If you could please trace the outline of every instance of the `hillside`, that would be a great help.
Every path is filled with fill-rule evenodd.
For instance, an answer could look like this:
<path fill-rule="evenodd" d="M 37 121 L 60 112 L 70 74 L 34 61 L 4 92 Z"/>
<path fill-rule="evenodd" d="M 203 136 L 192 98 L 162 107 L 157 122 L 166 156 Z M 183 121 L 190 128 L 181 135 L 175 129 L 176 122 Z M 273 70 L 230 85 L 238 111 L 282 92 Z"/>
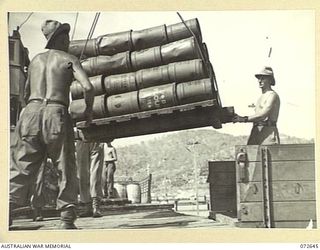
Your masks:
<path fill-rule="evenodd" d="M 115 180 L 127 180 L 131 178 L 134 180 L 140 180 L 147 176 L 148 172 L 152 174 L 152 193 L 156 196 L 162 197 L 167 195 L 176 197 L 179 196 L 191 196 L 195 192 L 190 192 L 194 187 L 194 179 L 198 178 L 199 187 L 202 191 L 198 192 L 204 195 L 208 193 L 208 184 L 206 183 L 208 164 L 208 160 L 234 160 L 234 145 L 246 145 L 247 136 L 235 136 L 220 133 L 212 129 L 206 129 L 204 130 L 188 130 L 175 133 L 166 134 L 153 140 L 145 141 L 132 145 L 125 146 L 117 149 L 118 156 L 117 169 L 115 176 Z M 281 135 L 281 143 L 310 143 L 314 141 Z M 194 155 L 198 173 L 195 176 L 194 165 Z M 196 145 L 191 144 L 196 142 Z"/>

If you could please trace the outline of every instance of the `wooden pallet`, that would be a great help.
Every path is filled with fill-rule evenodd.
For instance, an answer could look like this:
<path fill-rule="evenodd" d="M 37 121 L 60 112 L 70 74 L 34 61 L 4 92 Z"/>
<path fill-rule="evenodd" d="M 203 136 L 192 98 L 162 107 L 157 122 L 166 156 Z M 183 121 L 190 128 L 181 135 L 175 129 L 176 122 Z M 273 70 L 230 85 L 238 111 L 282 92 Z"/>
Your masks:
<path fill-rule="evenodd" d="M 84 121 L 76 123 L 76 125 L 79 131 L 79 137 L 85 141 L 97 141 L 104 142 L 112 139 L 149 134 L 188 129 L 201 127 L 212 126 L 217 129 L 222 127 L 222 122 L 229 122 L 230 118 L 233 114 L 233 107 L 223 108 L 219 107 L 216 100 L 215 99 L 205 101 L 165 108 L 154 110 L 146 111 L 118 116 L 103 118 L 94 120 L 90 126 L 86 126 Z"/>

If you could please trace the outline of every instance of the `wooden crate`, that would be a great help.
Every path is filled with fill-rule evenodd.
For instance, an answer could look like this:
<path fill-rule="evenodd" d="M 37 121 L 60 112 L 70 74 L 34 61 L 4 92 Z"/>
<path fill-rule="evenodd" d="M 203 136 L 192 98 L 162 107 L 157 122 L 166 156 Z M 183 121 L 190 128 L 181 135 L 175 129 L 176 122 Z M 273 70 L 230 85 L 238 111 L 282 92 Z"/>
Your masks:
<path fill-rule="evenodd" d="M 237 215 L 240 227 L 268 227 L 291 228 L 304 228 L 308 226 L 311 219 L 315 228 L 316 222 L 316 206 L 315 183 L 315 169 L 314 144 L 282 144 L 284 145 L 260 146 L 236 146 L 236 171 L 237 193 Z M 238 159 L 238 153 L 244 154 L 246 159 Z"/>
<path fill-rule="evenodd" d="M 237 212 L 236 193 L 236 176 L 235 161 L 209 161 L 209 173 L 207 182 L 209 182 L 210 196 L 210 217 L 215 218 L 217 213 L 227 215 L 232 217 L 236 217 Z"/>

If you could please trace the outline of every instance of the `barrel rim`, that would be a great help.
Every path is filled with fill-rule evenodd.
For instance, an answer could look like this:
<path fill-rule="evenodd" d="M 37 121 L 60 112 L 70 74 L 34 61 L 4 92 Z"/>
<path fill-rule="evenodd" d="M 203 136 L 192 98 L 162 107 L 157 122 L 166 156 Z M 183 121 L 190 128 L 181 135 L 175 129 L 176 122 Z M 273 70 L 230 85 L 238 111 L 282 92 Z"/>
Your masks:
<path fill-rule="evenodd" d="M 200 25 L 198 18 L 194 18 L 183 21 L 186 23 L 186 24 L 192 31 L 194 33 L 191 27 L 193 26 L 194 22 L 195 22 L 196 29 L 198 30 L 197 34 L 194 34 L 198 41 L 201 42 L 202 42 L 203 38 L 202 37 L 202 33 Z M 185 24 L 184 26 L 183 22 L 177 22 L 179 23 L 172 24 L 167 26 L 167 28 L 170 32 L 168 33 L 173 33 L 173 31 L 172 30 L 174 26 L 179 25 L 183 25 L 185 28 Z M 187 38 L 193 37 L 193 36 L 188 29 L 188 33 L 190 33 L 190 36 Z M 172 40 L 170 40 L 170 42 L 176 41 L 174 39 Z M 188 25 L 189 22 L 192 25 Z M 169 41 L 169 36 L 168 35 L 168 39 Z"/>
<path fill-rule="evenodd" d="M 106 110 L 106 95 L 105 94 L 101 96 L 102 101 L 101 99 L 100 101 L 102 102 L 100 104 L 103 112 L 105 117 L 107 115 Z"/>
<path fill-rule="evenodd" d="M 77 100 L 82 98 L 83 97 L 79 95 L 73 91 L 74 89 L 77 93 L 79 91 L 77 91 L 80 84 L 76 79 L 75 81 L 73 81 L 70 85 L 70 89 L 72 101 Z"/>
<path fill-rule="evenodd" d="M 140 108 L 138 98 L 138 91 L 136 90 L 137 91 L 133 91 L 122 93 L 109 96 L 106 96 L 105 102 L 106 104 L 106 112 L 107 116 L 119 116 L 133 113 L 140 112 Z M 138 109 L 138 110 L 134 112 L 124 113 L 111 114 L 110 112 L 109 105 L 112 99 L 112 98 L 116 98 L 113 96 L 120 96 L 124 95 L 135 96 Z"/>
<path fill-rule="evenodd" d="M 105 37 L 109 37 L 116 36 L 120 34 L 124 34 L 127 35 L 128 46 L 128 50 L 121 50 L 117 51 L 114 53 L 102 54 L 98 45 L 97 47 L 98 51 L 98 55 L 106 55 L 111 56 L 120 53 L 128 51 L 132 51 L 133 50 L 132 39 L 132 29 L 124 31 L 110 33 L 98 36 L 96 39 L 97 40 L 97 44 Z"/>
<path fill-rule="evenodd" d="M 132 31 L 133 34 L 136 33 L 144 32 L 148 30 L 152 30 L 153 29 L 162 27 L 162 28 L 161 32 L 164 38 L 165 39 L 160 41 L 159 44 L 156 45 L 151 47 L 150 46 L 144 47 L 137 47 L 135 46 L 136 40 L 133 35 L 131 35 L 131 39 L 133 47 L 133 50 L 131 51 L 137 51 L 146 49 L 154 47 L 163 45 L 168 43 L 168 39 L 167 28 L 166 24 L 162 24 L 162 25 L 155 26 L 148 28 L 143 29 L 134 31 Z"/>
<path fill-rule="evenodd" d="M 114 95 L 116 95 L 130 92 L 138 90 L 136 79 L 136 75 L 134 74 L 137 72 L 129 72 L 127 73 L 111 75 L 108 76 L 106 75 L 105 74 L 102 82 L 105 93 L 107 96 L 108 97 Z M 122 78 L 120 77 L 125 77 L 132 78 L 134 83 L 129 86 L 134 88 L 132 89 L 126 90 L 128 91 L 122 90 L 125 92 L 120 92 L 113 90 L 116 88 L 109 88 L 114 91 L 113 93 L 111 90 L 111 94 L 109 90 L 109 93 L 107 88 L 108 82 L 112 82 L 115 81 L 111 78 Z M 110 85 L 108 86 L 112 86 L 114 85 Z M 106 80 L 107 78 L 107 82 Z M 115 82 L 117 82 L 116 80 Z M 130 80 L 129 82 L 131 82 Z"/>
<path fill-rule="evenodd" d="M 162 57 L 161 46 L 157 46 L 153 47 L 137 51 L 132 51 L 130 58 L 131 67 L 132 71 L 137 71 L 143 69 L 151 68 L 163 65 L 164 63 Z M 155 62 L 156 64 L 157 65 L 153 66 L 144 65 L 144 60 L 141 60 L 140 64 L 136 63 L 137 61 L 137 56 L 139 53 L 143 53 L 146 51 L 151 51 L 153 55 L 158 55 L 154 58 L 156 58 Z M 140 65 L 142 64 L 143 66 Z"/>
<path fill-rule="evenodd" d="M 204 51 L 204 54 L 207 56 L 204 57 L 208 63 L 210 60 L 210 58 L 208 48 L 205 42 L 203 42 L 202 45 L 201 49 L 202 47 Z"/>
<path fill-rule="evenodd" d="M 81 48 L 78 52 L 80 53 L 72 53 L 72 48 L 79 47 L 85 47 L 83 46 L 77 45 L 76 42 L 82 42 L 87 43 L 86 48 L 86 50 L 84 50 L 83 55 L 84 55 L 88 58 L 94 57 L 99 55 L 98 52 L 98 46 L 96 40 L 96 38 L 87 40 L 83 39 L 71 40 L 69 45 L 68 52 L 70 54 L 75 56 L 80 59 L 80 58 L 83 48 Z M 93 49 L 92 50 L 94 54 L 89 53 L 86 53 L 87 48 L 89 47 L 91 47 L 87 45 L 91 43 L 92 43 L 93 46 L 92 47 Z"/>
<path fill-rule="evenodd" d="M 179 105 L 181 105 L 185 104 L 182 100 L 184 99 L 179 97 L 182 97 L 179 94 L 181 91 L 182 86 L 187 84 L 190 83 L 203 82 L 205 85 L 205 82 L 209 81 L 210 83 L 211 90 L 210 93 L 211 94 L 213 99 L 216 97 L 216 92 L 214 88 L 213 83 L 211 78 L 205 78 L 201 79 L 190 81 L 185 82 L 177 83 L 177 97 Z"/>
<path fill-rule="evenodd" d="M 195 19 L 190 19 L 190 21 L 193 20 L 195 20 L 197 28 L 198 28 L 199 32 L 199 38 L 198 36 L 199 40 L 197 41 L 202 42 L 203 38 L 202 37 L 202 33 L 200 23 L 198 19 L 199 18 L 193 18 Z"/>

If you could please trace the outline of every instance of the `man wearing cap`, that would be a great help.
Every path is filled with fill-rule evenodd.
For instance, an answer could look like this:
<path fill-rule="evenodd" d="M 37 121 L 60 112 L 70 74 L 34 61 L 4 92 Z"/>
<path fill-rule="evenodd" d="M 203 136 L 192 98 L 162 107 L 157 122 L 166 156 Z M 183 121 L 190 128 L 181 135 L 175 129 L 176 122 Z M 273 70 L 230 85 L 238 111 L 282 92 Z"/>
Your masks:
<path fill-rule="evenodd" d="M 275 85 L 275 80 L 272 68 L 270 67 L 265 67 L 258 73 L 254 75 L 258 79 L 259 85 L 262 91 L 262 94 L 258 100 L 255 107 L 255 114 L 250 116 L 240 116 L 236 114 L 234 118 L 233 117 L 233 122 L 253 122 L 253 127 L 247 143 L 249 145 L 258 145 L 279 144 L 280 142 L 279 133 L 276 125 L 278 118 L 280 106 L 280 99 L 277 93 L 270 87 Z"/>
<path fill-rule="evenodd" d="M 86 74 L 83 70 L 78 59 L 68 53 L 70 25 L 47 19 L 42 26 L 42 31 L 48 41 L 46 47 L 48 51 L 35 56 L 28 69 L 28 76 L 25 88 L 25 99 L 27 104 L 16 127 L 11 149 L 10 184 L 10 215 L 14 208 L 25 205 L 28 201 L 28 189 L 33 183 L 41 165 L 47 157 L 51 159 L 53 164 L 57 167 L 60 173 L 59 180 L 59 193 L 57 199 L 57 207 L 61 212 L 61 229 L 76 229 L 74 222 L 76 218 L 75 206 L 77 202 L 78 185 L 75 158 L 74 138 L 72 121 L 68 112 L 70 85 L 74 78 L 80 82 L 83 88 L 86 105 L 85 115 L 87 124 L 92 122 L 93 87 Z"/>

